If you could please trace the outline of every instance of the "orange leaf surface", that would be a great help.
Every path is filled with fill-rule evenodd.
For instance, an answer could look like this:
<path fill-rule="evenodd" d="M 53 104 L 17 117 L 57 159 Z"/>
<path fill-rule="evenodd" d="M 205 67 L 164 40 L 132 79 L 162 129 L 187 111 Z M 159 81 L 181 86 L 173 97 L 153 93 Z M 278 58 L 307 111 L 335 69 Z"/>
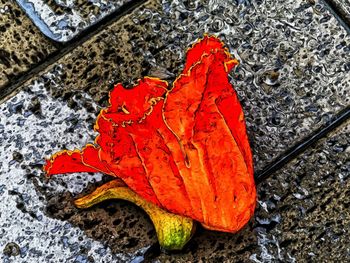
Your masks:
<path fill-rule="evenodd" d="M 246 224 L 253 214 L 256 201 L 256 193 L 253 172 L 252 156 L 246 132 L 243 112 L 236 94 L 228 80 L 228 73 L 238 62 L 232 58 L 222 43 L 216 37 L 207 36 L 188 49 L 185 67 L 182 73 L 169 89 L 167 82 L 155 78 L 145 77 L 133 89 L 124 89 L 121 84 L 116 85 L 110 94 L 110 106 L 99 113 L 95 128 L 99 133 L 94 145 L 88 145 L 81 151 L 63 151 L 53 156 L 43 168 L 48 175 L 77 172 L 102 172 L 119 178 L 132 190 L 142 198 L 170 212 L 198 220 L 205 228 L 228 232 L 236 232 Z"/>

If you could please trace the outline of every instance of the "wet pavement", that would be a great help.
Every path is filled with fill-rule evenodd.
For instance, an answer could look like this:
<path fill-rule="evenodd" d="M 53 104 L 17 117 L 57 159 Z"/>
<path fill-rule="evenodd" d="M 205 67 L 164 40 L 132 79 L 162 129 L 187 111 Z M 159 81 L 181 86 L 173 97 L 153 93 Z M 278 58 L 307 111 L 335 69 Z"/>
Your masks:
<path fill-rule="evenodd" d="M 132 0 L 110 0 L 106 1 L 102 0 L 88 1 L 76 1 L 70 0 L 66 1 L 44 0 L 16 0 L 17 3 L 25 10 L 27 14 L 46 36 L 59 42 L 67 42 L 83 31 L 96 23 L 108 15 L 116 11 L 121 7 Z"/>
<path fill-rule="evenodd" d="M 37 29 L 19 6 L 14 3 L 14 1 L 0 0 L 0 80 L 0 94 L 3 87 L 10 84 L 17 78 L 40 62 L 46 59 L 49 54 L 53 53 L 56 49 L 54 45 L 39 32 L 41 31 Z"/>
<path fill-rule="evenodd" d="M 253 262 L 350 261 L 350 213 L 349 207 L 350 165 L 350 125 L 349 120 L 311 146 L 258 185 L 259 202 L 255 217 L 245 229 L 235 235 L 199 230 L 182 253 L 169 254 L 159 250 L 153 228 L 146 215 L 139 209 L 127 202 L 107 202 L 86 211 L 77 210 L 71 202 L 78 196 L 91 191 L 109 178 L 101 174 L 75 174 L 67 176 L 57 176 L 52 180 L 46 181 L 40 168 L 44 158 L 63 148 L 74 149 L 92 141 L 95 136 L 92 127 L 99 109 L 106 105 L 108 91 L 119 81 L 130 87 L 138 79 L 146 75 L 173 81 L 182 69 L 185 49 L 205 33 L 215 34 L 221 38 L 242 64 L 230 75 L 245 112 L 249 137 L 252 147 L 257 175 L 261 174 L 265 168 L 284 157 L 290 148 L 304 142 L 310 135 L 327 127 L 340 111 L 348 112 L 350 103 L 350 38 L 346 29 L 334 16 L 340 9 L 349 8 L 345 1 L 339 9 L 331 10 L 322 1 L 264 1 L 162 1 L 148 1 L 123 15 L 112 23 L 108 23 L 90 37 L 77 43 L 72 42 L 75 47 L 47 63 L 47 67 L 34 74 L 0 105 L 0 164 L 1 178 L 0 251 L 3 262 L 102 262 L 115 261 L 122 262 L 161 261 L 191 262 L 199 260 L 221 262 L 226 259 L 235 262 Z M 96 1 L 89 6 L 78 1 L 28 1 L 37 3 L 44 2 L 66 19 L 77 9 L 85 21 L 75 32 L 61 31 L 63 36 L 70 39 L 106 15 L 118 13 L 117 9 L 128 1 Z M 14 54 L 18 55 L 45 50 L 46 54 L 66 47 L 55 43 L 41 35 L 36 27 L 24 16 L 23 23 L 11 28 L 5 22 L 4 49 L 11 47 L 11 36 L 32 33 L 18 46 L 23 48 L 31 37 L 39 42 L 27 50 L 16 48 Z M 20 10 L 14 2 L 1 2 L 0 10 L 11 8 Z M 0 76 L 6 76 L 8 68 L 0 59 Z M 105 13 L 93 7 L 108 2 Z M 40 60 L 28 63 L 31 68 L 45 60 L 45 55 Z M 5 55 L 5 62 L 16 69 L 10 57 Z M 89 12 L 95 11 L 99 18 L 93 21 Z M 50 23 L 42 19 L 55 28 L 58 24 L 54 18 Z M 29 69 L 24 67 L 17 77 Z"/>
<path fill-rule="evenodd" d="M 350 1 L 348 0 L 327 0 L 328 3 L 343 20 L 347 22 L 346 23 L 348 26 L 350 22 Z"/>

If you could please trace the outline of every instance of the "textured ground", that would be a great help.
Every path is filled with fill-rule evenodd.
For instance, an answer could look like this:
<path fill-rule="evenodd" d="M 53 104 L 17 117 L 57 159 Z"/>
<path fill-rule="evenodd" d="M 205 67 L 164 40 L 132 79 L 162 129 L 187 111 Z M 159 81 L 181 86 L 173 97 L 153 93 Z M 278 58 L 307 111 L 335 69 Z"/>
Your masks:
<path fill-rule="evenodd" d="M 40 32 L 33 24 L 21 9 L 21 8 L 14 3 L 14 1 L 0 0 L 0 82 L 0 95 L 2 87 L 18 78 L 18 77 L 36 64 L 44 60 L 51 53 L 55 51 L 55 47 L 50 41 L 40 34 Z"/>
<path fill-rule="evenodd" d="M 345 93 L 349 91 L 350 81 L 349 49 L 350 39 L 346 37 L 346 32 L 322 5 L 290 1 L 277 6 L 274 0 L 248 6 L 222 3 L 206 5 L 197 3 L 194 7 L 176 3 L 150 1 L 105 29 L 60 59 L 57 63 L 62 65 L 63 76 L 55 79 L 53 83 L 60 83 L 61 89 L 51 88 L 49 82 L 46 86 L 54 96 L 69 100 L 75 91 L 85 91 L 100 105 L 107 103 L 108 92 L 114 83 L 123 82 L 127 86 L 143 76 L 147 75 L 174 80 L 181 70 L 184 60 L 184 52 L 189 45 L 206 32 L 214 33 L 222 38 L 241 61 L 241 65 L 232 75 L 246 115 L 250 139 L 253 147 L 256 169 L 260 170 L 292 145 L 326 122 L 337 112 L 350 103 L 350 98 Z M 257 12 L 268 14 L 265 18 Z"/>
<path fill-rule="evenodd" d="M 78 174 L 56 177 L 50 181 L 46 181 L 40 168 L 45 157 L 63 148 L 74 149 L 93 141 L 94 135 L 92 128 L 96 115 L 101 107 L 106 105 L 108 92 L 118 81 L 130 86 L 145 74 L 173 81 L 182 69 L 186 47 L 206 32 L 218 35 L 242 63 L 231 75 L 246 115 L 249 136 L 254 154 L 256 171 L 260 171 L 285 154 L 289 148 L 329 122 L 337 113 L 350 105 L 350 36 L 321 1 L 266 1 L 149 1 L 113 22 L 60 57 L 17 89 L 17 93 L 0 105 L 0 168 L 1 174 L 0 195 L 3 200 L 0 204 L 0 258 L 5 262 L 104 262 L 115 261 L 122 262 L 161 261 L 191 262 L 199 260 L 221 262 L 225 259 L 234 262 L 292 262 L 321 260 L 321 262 L 350 261 L 350 216 L 349 212 L 350 148 L 350 123 L 347 122 L 258 185 L 259 202 L 256 215 L 249 225 L 237 235 L 222 234 L 199 229 L 193 239 L 182 253 L 168 254 L 159 250 L 152 225 L 141 210 L 127 202 L 107 202 L 86 211 L 77 210 L 72 203 L 74 198 L 90 191 L 109 178 L 101 174 Z M 43 1 L 57 13 L 69 12 L 63 7 L 71 2 L 79 5 L 80 1 Z M 37 47 L 53 47 L 24 16 L 33 29 Z M 20 35 L 28 33 L 24 24 L 12 29 Z M 12 35 L 6 36 L 0 44 L 7 48 Z M 84 5 L 77 9 L 83 15 L 91 9 Z M 105 1 L 113 5 L 124 1 Z M 9 4 L 1 2 L 0 11 Z M 87 21 L 78 31 L 89 26 Z M 52 8 L 60 2 L 61 8 Z M 32 46 L 27 53 L 36 51 Z M 18 8 L 11 2 L 12 9 Z M 21 54 L 22 48 L 14 53 Z M 6 70 L 0 67 L 0 74 Z"/>
<path fill-rule="evenodd" d="M 350 1 L 348 0 L 328 0 L 327 2 L 334 7 L 337 12 L 346 22 L 349 26 L 350 20 Z"/>
<path fill-rule="evenodd" d="M 19 5 L 26 9 L 28 14 L 34 22 L 42 31 L 46 35 L 50 38 L 60 42 L 66 42 L 103 18 L 133 0 L 110 0 L 106 1 L 102 0 L 86 1 L 78 1 L 70 0 L 66 1 L 44 0 L 16 0 Z"/>

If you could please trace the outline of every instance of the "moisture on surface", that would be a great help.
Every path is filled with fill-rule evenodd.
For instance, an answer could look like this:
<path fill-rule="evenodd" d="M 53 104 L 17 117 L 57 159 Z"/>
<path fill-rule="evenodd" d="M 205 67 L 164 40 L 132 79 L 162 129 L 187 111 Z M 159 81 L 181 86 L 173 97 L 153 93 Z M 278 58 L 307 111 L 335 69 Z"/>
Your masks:
<path fill-rule="evenodd" d="M 40 29 L 44 34 L 54 40 L 61 42 L 65 42 L 72 39 L 72 38 L 97 22 L 106 16 L 117 10 L 122 6 L 133 0 L 87 0 L 89 1 L 76 0 L 16 0 L 19 5 L 24 9 L 27 14 Z"/>
<path fill-rule="evenodd" d="M 76 110 L 70 109 L 65 101 L 52 99 L 44 87 L 45 82 L 41 79 L 28 86 L 21 92 L 0 106 L 0 195 L 1 199 L 0 208 L 0 262 L 95 262 L 130 262 L 133 258 L 141 256 L 151 241 L 155 240 L 154 231 L 151 224 L 143 213 L 128 203 L 116 202 L 107 203 L 91 211 L 80 211 L 73 206 L 72 202 L 83 190 L 90 191 L 92 184 L 106 180 L 102 174 L 77 174 L 66 176 L 56 176 L 54 180 L 48 180 L 44 177 L 42 166 L 46 157 L 63 148 L 73 149 L 93 139 L 94 135 L 91 121 L 95 116 L 78 103 Z M 113 253 L 108 245 L 113 240 L 118 240 Z M 83 101 L 90 103 L 94 110 L 98 108 L 87 96 Z M 50 78 L 54 76 L 50 73 L 44 75 L 43 78 Z M 148 242 L 139 242 L 139 237 Z"/>
<path fill-rule="evenodd" d="M 49 180 L 45 179 L 41 169 L 45 157 L 63 148 L 73 149 L 92 141 L 96 135 L 92 129 L 96 114 L 100 108 L 89 96 L 77 93 L 72 99 L 76 104 L 75 109 L 70 108 L 66 100 L 52 98 L 45 88 L 46 81 L 63 74 L 59 65 L 54 72 L 47 73 L 0 107 L 0 166 L 2 177 L 0 192 L 2 198 L 0 219 L 1 227 L 0 245 L 3 249 L 1 259 L 5 262 L 33 262 L 55 260 L 70 260 L 78 262 L 97 262 L 101 260 L 127 262 L 144 259 L 166 261 L 186 262 L 200 259 L 221 261 L 228 258 L 235 261 L 268 262 L 279 260 L 286 262 L 297 262 L 303 258 L 342 259 L 349 257 L 347 244 L 349 233 L 349 224 L 350 154 L 349 121 L 344 125 L 297 158 L 258 187 L 259 201 L 255 216 L 248 226 L 237 234 L 220 233 L 199 228 L 193 238 L 183 252 L 172 254 L 163 253 L 157 244 L 155 233 L 150 221 L 142 211 L 129 203 L 120 201 L 109 201 L 88 210 L 77 210 L 72 203 L 74 199 L 93 190 L 97 186 L 111 179 L 104 175 L 86 173 L 56 176 Z M 89 112 L 86 108 L 87 104 L 91 107 Z"/>
<path fill-rule="evenodd" d="M 3 86 L 8 85 L 35 65 L 45 60 L 47 56 L 56 50 L 54 46 L 46 39 L 25 14 L 13 1 L 0 0 L 0 95 Z"/>
<path fill-rule="evenodd" d="M 312 4 L 304 1 L 254 1 L 250 4 L 221 1 L 193 2 L 184 4 L 176 1 L 162 2 L 151 1 L 108 27 L 60 60 L 64 77 L 59 79 L 62 89 L 49 88 L 54 96 L 68 99 L 76 91 L 85 91 L 100 105 L 105 105 L 108 100 L 108 93 L 115 83 L 122 82 L 127 87 L 131 87 L 134 82 L 143 76 L 148 75 L 171 81 L 181 72 L 187 47 L 207 32 L 219 36 L 227 45 L 229 49 L 240 61 L 240 65 L 231 75 L 231 80 L 236 89 L 246 115 L 248 133 L 253 150 L 256 170 L 261 170 L 291 146 L 301 140 L 311 132 L 325 124 L 340 110 L 350 103 L 350 97 L 345 95 L 350 92 L 350 40 L 345 30 L 322 4 L 317 2 Z"/>
<path fill-rule="evenodd" d="M 328 2 L 334 6 L 334 7 L 340 15 L 346 22 L 348 25 L 348 29 L 350 25 L 350 0 L 329 0 L 326 2 Z"/>
<path fill-rule="evenodd" d="M 121 82 L 129 88 L 138 79 L 146 75 L 158 77 L 172 82 L 182 70 L 186 48 L 206 32 L 219 36 L 240 61 L 240 65 L 230 76 L 243 106 L 257 172 L 285 152 L 288 148 L 331 120 L 335 114 L 349 105 L 350 79 L 350 39 L 345 30 L 320 1 L 271 1 L 228 1 L 220 0 L 190 1 L 155 1 L 151 0 L 108 26 L 64 56 L 20 88 L 21 92 L 0 105 L 0 211 L 0 260 L 5 262 L 139 262 L 143 260 L 189 262 L 200 260 L 244 262 L 258 262 L 341 261 L 349 258 L 349 200 L 350 176 L 349 121 L 258 186 L 259 201 L 255 217 L 246 228 L 234 235 L 199 229 L 183 252 L 170 254 L 160 250 L 150 221 L 140 209 L 127 202 L 109 201 L 87 210 L 77 210 L 71 202 L 112 178 L 100 174 L 76 174 L 57 176 L 50 180 L 45 178 L 41 169 L 45 158 L 62 149 L 74 149 L 93 141 L 96 135 L 92 129 L 99 110 L 108 102 L 108 93 L 116 83 Z M 64 13 L 69 2 L 80 3 L 79 1 L 44 1 L 59 13 Z M 39 50 L 41 40 L 37 37 L 33 43 Z M 54 8 L 58 3 L 64 7 Z"/>

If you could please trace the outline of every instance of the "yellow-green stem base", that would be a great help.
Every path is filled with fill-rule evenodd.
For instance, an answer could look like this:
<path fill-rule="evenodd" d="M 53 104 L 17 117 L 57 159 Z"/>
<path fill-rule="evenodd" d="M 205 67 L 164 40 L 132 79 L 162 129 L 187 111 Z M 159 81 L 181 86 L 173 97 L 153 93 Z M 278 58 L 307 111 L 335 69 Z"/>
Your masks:
<path fill-rule="evenodd" d="M 79 208 L 88 208 L 103 201 L 111 199 L 121 199 L 129 201 L 140 207 L 148 214 L 154 225 L 160 246 L 168 250 L 181 250 L 190 239 L 195 229 L 195 224 L 192 219 L 178 215 L 170 213 L 147 201 L 142 198 L 135 193 L 118 180 L 113 180 L 97 188 L 94 192 L 76 200 L 75 201 L 75 205 Z"/>

